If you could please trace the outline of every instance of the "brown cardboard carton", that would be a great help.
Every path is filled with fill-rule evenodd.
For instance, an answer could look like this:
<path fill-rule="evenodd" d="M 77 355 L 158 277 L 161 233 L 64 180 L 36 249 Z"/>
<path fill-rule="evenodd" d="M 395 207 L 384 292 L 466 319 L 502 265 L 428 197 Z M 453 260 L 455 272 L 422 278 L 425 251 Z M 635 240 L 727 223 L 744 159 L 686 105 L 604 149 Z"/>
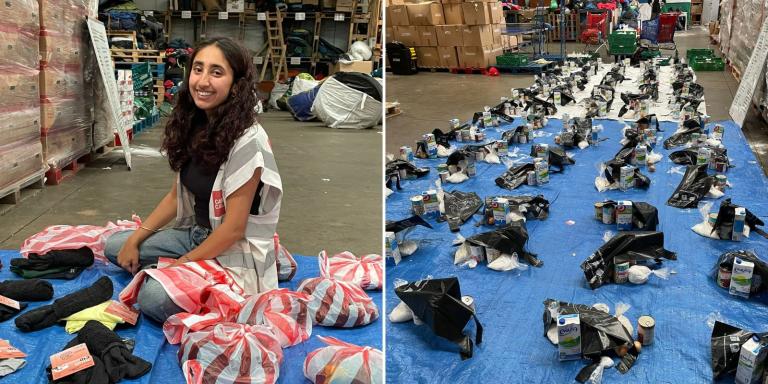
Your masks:
<path fill-rule="evenodd" d="M 496 24 L 505 22 L 505 19 L 503 9 L 501 3 L 497 2 L 493 2 L 488 4 L 489 11 L 491 19 L 491 23 Z"/>
<path fill-rule="evenodd" d="M 520 39 L 515 35 L 509 35 L 508 38 L 508 44 L 509 48 L 516 48 L 519 43 Z"/>
<path fill-rule="evenodd" d="M 396 40 L 395 38 L 394 31 L 394 27 L 389 27 L 388 25 L 385 29 L 385 42 L 388 43 L 392 42 Z"/>
<path fill-rule="evenodd" d="M 354 61 L 348 64 L 338 63 L 335 64 L 331 73 L 342 72 L 357 72 L 369 74 L 373 71 L 373 61 Z"/>
<path fill-rule="evenodd" d="M 470 3 L 462 3 L 462 9 L 464 17 L 465 24 L 470 25 L 485 25 L 491 23 L 491 18 L 488 9 L 487 3 L 479 2 L 474 2 Z"/>
<path fill-rule="evenodd" d="M 442 4 L 433 2 L 425 2 L 427 3 L 410 4 L 406 4 L 409 20 L 411 25 L 440 25 L 445 24 L 445 20 L 443 14 Z"/>
<path fill-rule="evenodd" d="M 462 46 L 488 46 L 493 45 L 493 40 L 492 27 L 489 25 L 474 25 L 472 26 L 464 26 L 462 29 Z"/>
<path fill-rule="evenodd" d="M 336 0 L 322 0 L 321 3 L 323 9 L 326 9 L 335 10 L 336 6 Z M 251 3 L 247 3 L 245 4 L 249 4 Z"/>
<path fill-rule="evenodd" d="M 501 24 L 493 24 L 491 28 L 492 28 L 492 32 L 493 44 L 496 45 L 501 45 L 502 41 L 501 40 L 502 34 L 505 29 L 505 25 Z"/>
<path fill-rule="evenodd" d="M 435 47 L 417 47 L 416 52 L 418 59 L 418 66 L 424 68 L 434 67 L 438 67 L 440 64 L 437 48 Z"/>
<path fill-rule="evenodd" d="M 387 0 L 388 3 L 387 6 L 398 5 L 404 5 L 405 3 L 405 1 L 403 0 Z"/>
<path fill-rule="evenodd" d="M 438 54 L 439 58 L 439 67 L 446 68 L 458 68 L 459 66 L 456 47 L 437 47 Z"/>
<path fill-rule="evenodd" d="M 413 26 L 395 26 L 394 29 L 395 40 L 399 41 L 407 46 L 412 47 L 420 45 L 419 42 L 419 36 L 418 32 L 417 27 Z"/>
<path fill-rule="evenodd" d="M 463 9 L 461 3 L 449 3 L 447 4 L 443 3 L 443 9 L 445 21 L 445 24 L 464 24 Z"/>
<path fill-rule="evenodd" d="M 438 42 L 436 32 L 436 27 L 432 26 L 421 26 L 417 27 L 416 26 L 419 36 L 418 38 L 420 45 L 433 47 L 438 45 Z"/>
<path fill-rule="evenodd" d="M 405 5 L 394 5 L 386 8 L 386 12 L 387 22 L 387 26 L 406 26 L 410 25 L 407 10 Z"/>
<path fill-rule="evenodd" d="M 474 46 L 470 47 L 457 47 L 458 52 L 459 66 L 461 68 L 486 68 L 496 64 L 495 59 L 502 51 L 501 47 L 485 46 L 486 47 Z"/>
<path fill-rule="evenodd" d="M 450 47 L 463 46 L 463 33 L 464 25 L 444 25 L 435 27 L 437 36 L 438 46 Z"/>
<path fill-rule="evenodd" d="M 353 12 L 354 0 L 336 0 L 336 11 L 341 12 Z"/>

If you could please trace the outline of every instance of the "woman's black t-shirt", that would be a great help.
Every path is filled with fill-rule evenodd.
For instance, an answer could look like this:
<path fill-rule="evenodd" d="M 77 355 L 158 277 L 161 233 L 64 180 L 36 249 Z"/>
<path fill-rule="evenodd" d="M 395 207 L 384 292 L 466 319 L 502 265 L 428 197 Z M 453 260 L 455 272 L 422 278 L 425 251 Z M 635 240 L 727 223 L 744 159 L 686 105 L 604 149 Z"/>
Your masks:
<path fill-rule="evenodd" d="M 194 157 L 182 167 L 180 173 L 181 183 L 194 195 L 194 207 L 196 224 L 206 228 L 211 229 L 209 217 L 209 202 L 213 186 L 217 175 L 218 169 L 212 170 L 207 169 Z M 260 199 L 260 193 L 263 186 L 263 182 L 260 182 L 250 210 L 250 214 L 254 215 L 258 214 Z"/>

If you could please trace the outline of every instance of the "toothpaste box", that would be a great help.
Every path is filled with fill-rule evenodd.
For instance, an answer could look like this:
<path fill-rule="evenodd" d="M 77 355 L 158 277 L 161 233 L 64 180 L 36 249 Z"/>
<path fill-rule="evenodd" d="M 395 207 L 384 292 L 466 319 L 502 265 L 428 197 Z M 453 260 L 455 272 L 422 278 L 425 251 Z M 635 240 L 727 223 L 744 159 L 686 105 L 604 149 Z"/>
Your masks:
<path fill-rule="evenodd" d="M 744 236 L 745 222 L 746 212 L 745 208 L 741 207 L 737 207 L 735 210 L 734 222 L 733 226 L 733 230 L 731 239 L 735 241 L 741 241 Z"/>
<path fill-rule="evenodd" d="M 754 268 L 754 263 L 736 257 L 734 262 L 729 289 L 730 295 L 740 296 L 745 298 L 749 298 Z"/>
<path fill-rule="evenodd" d="M 581 346 L 580 319 L 578 314 L 560 314 L 557 321 L 559 361 L 582 359 L 581 358 Z"/>
<path fill-rule="evenodd" d="M 632 231 L 632 219 L 633 203 L 630 201 L 618 201 L 616 209 L 616 217 L 617 229 L 620 231 Z"/>
<path fill-rule="evenodd" d="M 735 382 L 738 384 L 750 384 L 759 383 L 764 370 L 765 359 L 768 352 L 768 348 L 760 343 L 760 338 L 755 335 L 742 345 L 737 368 Z"/>

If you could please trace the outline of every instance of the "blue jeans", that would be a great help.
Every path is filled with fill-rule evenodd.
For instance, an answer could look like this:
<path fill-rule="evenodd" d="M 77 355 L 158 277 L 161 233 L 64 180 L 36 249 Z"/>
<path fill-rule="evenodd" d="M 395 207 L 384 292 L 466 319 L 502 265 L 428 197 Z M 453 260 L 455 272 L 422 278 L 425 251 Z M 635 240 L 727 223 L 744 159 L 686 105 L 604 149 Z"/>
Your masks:
<path fill-rule="evenodd" d="M 154 267 L 160 257 L 172 258 L 176 259 L 188 253 L 204 241 L 210 233 L 209 229 L 198 226 L 186 229 L 165 229 L 148 237 L 139 247 L 139 263 L 141 269 Z M 161 284 L 153 278 L 147 276 L 138 294 L 137 302 L 141 311 L 147 316 L 158 322 L 162 323 L 170 316 L 183 311 L 183 309 L 177 306 L 167 294 Z M 114 234 L 107 238 L 105 249 L 105 255 L 113 264 L 117 265 L 117 257 L 122 247 L 133 231 L 122 231 Z"/>

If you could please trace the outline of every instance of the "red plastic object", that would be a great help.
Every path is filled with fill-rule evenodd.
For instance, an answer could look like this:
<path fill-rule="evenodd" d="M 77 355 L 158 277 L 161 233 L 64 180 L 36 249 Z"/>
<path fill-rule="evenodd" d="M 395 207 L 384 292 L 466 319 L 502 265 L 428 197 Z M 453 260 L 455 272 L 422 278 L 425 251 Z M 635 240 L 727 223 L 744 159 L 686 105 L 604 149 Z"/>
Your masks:
<path fill-rule="evenodd" d="M 579 39 L 582 43 L 589 44 L 599 44 L 601 39 L 600 35 L 607 36 L 607 22 L 608 11 L 603 13 L 587 13 L 586 26 L 582 32 Z"/>
<path fill-rule="evenodd" d="M 659 24 L 658 43 L 674 43 L 674 34 L 679 14 L 680 13 L 674 12 L 672 13 L 662 13 L 659 17 Z"/>
<path fill-rule="evenodd" d="M 490 76 L 494 77 L 499 76 L 499 72 L 497 68 L 494 67 L 490 67 L 488 71 L 488 76 Z"/>

